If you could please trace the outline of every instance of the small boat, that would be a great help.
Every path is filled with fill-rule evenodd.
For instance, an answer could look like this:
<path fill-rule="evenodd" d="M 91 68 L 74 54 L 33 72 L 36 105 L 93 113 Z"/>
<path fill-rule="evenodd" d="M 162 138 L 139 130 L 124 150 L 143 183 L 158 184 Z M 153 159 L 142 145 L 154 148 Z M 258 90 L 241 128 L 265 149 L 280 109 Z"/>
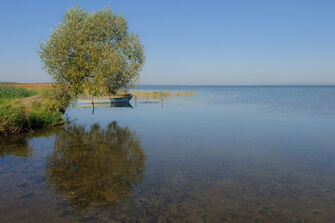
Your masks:
<path fill-rule="evenodd" d="M 84 98 L 86 99 L 79 98 L 77 101 L 77 103 L 82 104 L 92 104 L 92 100 L 94 104 L 106 104 L 123 103 L 129 103 L 129 102 L 133 96 L 132 94 L 124 94 L 122 95 L 113 96 L 106 98 L 96 98 L 90 99 Z"/>

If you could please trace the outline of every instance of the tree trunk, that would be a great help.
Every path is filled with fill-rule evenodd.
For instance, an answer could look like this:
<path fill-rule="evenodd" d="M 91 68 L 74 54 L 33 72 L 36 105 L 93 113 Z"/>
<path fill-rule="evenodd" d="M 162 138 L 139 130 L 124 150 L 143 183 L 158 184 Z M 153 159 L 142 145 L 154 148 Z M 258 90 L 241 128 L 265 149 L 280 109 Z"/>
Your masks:
<path fill-rule="evenodd" d="M 94 102 L 92 98 L 92 107 L 93 105 L 92 110 L 92 114 L 94 114 Z"/>

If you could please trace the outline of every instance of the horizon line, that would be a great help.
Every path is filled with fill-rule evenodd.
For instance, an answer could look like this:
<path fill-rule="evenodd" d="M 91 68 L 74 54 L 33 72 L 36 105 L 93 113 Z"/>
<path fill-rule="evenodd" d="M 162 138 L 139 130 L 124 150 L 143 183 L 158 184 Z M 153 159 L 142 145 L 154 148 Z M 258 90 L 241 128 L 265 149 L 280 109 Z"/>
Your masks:
<path fill-rule="evenodd" d="M 327 84 L 323 83 L 313 84 L 291 83 L 293 84 L 140 84 L 136 86 L 213 86 L 232 87 L 243 87 L 241 86 L 250 87 L 260 87 L 264 86 L 265 87 L 288 86 L 314 86 L 327 86 L 331 87 L 335 86 L 335 83 Z M 0 80 L 0 84 L 50 84 L 53 82 L 1 82 Z"/>
<path fill-rule="evenodd" d="M 229 87 L 248 86 L 335 86 L 335 83 L 331 83 L 333 84 L 140 84 L 136 86 L 225 86 Z"/>

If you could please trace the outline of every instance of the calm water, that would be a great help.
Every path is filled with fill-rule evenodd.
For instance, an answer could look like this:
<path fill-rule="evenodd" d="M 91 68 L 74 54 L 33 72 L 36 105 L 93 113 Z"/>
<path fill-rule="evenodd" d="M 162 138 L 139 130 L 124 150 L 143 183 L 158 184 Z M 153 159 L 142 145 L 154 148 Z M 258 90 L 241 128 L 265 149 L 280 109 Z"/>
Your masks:
<path fill-rule="evenodd" d="M 92 108 L 70 108 L 65 115 L 72 121 L 66 126 L 40 131 L 23 138 L 0 139 L 0 222 L 228 222 L 335 222 L 335 87 L 185 87 L 141 86 L 139 90 L 196 90 L 198 95 L 186 97 L 171 97 L 163 99 L 139 99 L 127 107 L 97 107 L 92 115 Z"/>

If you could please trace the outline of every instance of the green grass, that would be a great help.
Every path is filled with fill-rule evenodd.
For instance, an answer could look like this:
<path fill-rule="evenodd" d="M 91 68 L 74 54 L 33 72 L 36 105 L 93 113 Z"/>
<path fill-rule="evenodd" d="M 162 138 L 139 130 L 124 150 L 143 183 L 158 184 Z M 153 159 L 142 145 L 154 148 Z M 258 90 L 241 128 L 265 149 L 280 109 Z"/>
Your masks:
<path fill-rule="evenodd" d="M 38 129 L 58 124 L 62 122 L 62 113 L 58 111 L 53 102 L 47 98 L 43 98 L 43 99 L 38 100 L 31 103 L 30 108 L 28 106 L 28 114 L 27 118 L 31 129 Z"/>
<path fill-rule="evenodd" d="M 37 94 L 36 91 L 17 89 L 13 89 L 13 87 L 4 86 L 0 86 L 0 136 L 6 136 L 20 134 L 50 126 L 54 126 L 63 122 L 62 117 L 62 113 L 59 111 L 56 100 L 52 100 L 52 98 L 48 91 L 39 91 L 40 98 L 25 105 L 22 104 L 22 97 L 28 97 Z"/>
<path fill-rule="evenodd" d="M 5 100 L 1 99 L 0 102 L 0 135 L 8 135 L 16 133 L 23 132 L 26 130 L 27 122 L 25 113 L 24 108 L 24 106 L 19 104 L 14 103 L 12 100 Z"/>
<path fill-rule="evenodd" d="M 14 99 L 15 98 L 29 97 L 35 95 L 37 95 L 37 91 L 32 90 L 28 90 L 24 88 L 16 88 L 10 85 L 0 85 L 0 98 Z"/>

